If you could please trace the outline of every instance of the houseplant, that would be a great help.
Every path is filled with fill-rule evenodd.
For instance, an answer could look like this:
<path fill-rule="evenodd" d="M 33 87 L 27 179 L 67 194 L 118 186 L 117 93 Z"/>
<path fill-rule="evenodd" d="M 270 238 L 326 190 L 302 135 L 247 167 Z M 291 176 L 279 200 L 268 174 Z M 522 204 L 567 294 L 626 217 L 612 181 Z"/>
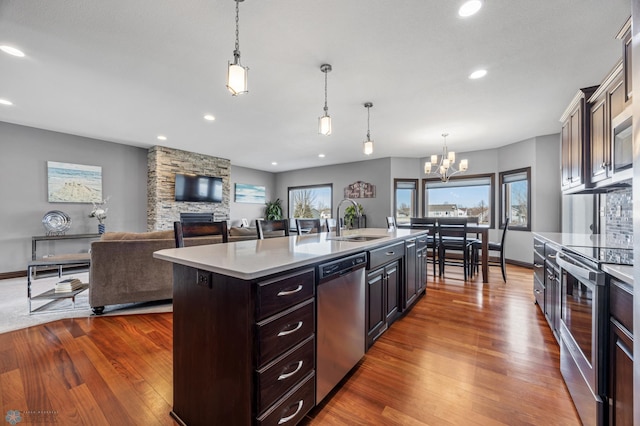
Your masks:
<path fill-rule="evenodd" d="M 265 216 L 266 220 L 278 220 L 282 219 L 282 210 L 281 201 L 279 198 L 274 201 L 269 201 L 265 203 Z"/>
<path fill-rule="evenodd" d="M 352 228 L 356 225 L 358 225 L 357 216 L 362 216 L 364 211 L 363 206 L 358 203 L 358 213 L 356 210 L 355 206 L 351 205 L 347 206 L 345 210 L 344 219 L 344 223 L 347 228 Z"/>

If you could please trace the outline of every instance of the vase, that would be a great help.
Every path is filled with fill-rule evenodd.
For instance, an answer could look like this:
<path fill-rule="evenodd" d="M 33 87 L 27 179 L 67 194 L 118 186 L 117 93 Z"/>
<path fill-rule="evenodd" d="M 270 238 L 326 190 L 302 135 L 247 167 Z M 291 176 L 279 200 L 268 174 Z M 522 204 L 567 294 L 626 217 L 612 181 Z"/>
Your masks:
<path fill-rule="evenodd" d="M 98 233 L 100 234 L 104 234 L 105 232 L 105 224 L 101 223 L 99 223 L 98 226 Z"/>

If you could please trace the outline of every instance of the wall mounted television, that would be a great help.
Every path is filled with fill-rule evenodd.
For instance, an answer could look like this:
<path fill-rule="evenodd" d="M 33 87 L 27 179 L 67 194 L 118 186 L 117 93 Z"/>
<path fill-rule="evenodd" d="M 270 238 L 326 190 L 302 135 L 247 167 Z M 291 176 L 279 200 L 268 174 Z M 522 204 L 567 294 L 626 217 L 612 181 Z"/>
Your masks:
<path fill-rule="evenodd" d="M 209 176 L 181 174 L 176 173 L 175 178 L 175 201 L 194 202 L 222 203 L 223 183 L 222 178 Z"/>

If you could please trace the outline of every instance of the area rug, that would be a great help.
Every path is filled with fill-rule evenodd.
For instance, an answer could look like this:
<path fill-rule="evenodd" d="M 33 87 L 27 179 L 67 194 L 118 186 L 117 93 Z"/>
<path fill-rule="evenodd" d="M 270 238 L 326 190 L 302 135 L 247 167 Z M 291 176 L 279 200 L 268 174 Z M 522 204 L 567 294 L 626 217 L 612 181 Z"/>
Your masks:
<path fill-rule="evenodd" d="M 75 310 L 70 299 L 50 300 L 46 299 L 38 300 L 32 300 L 32 314 L 29 313 L 27 293 L 27 281 L 26 277 L 12 279 L 0 280 L 0 333 L 8 332 L 65 318 L 80 318 L 94 315 L 88 303 L 88 289 L 80 293 L 75 297 Z M 103 316 L 136 314 L 145 313 L 172 312 L 172 302 L 168 301 L 111 305 L 106 307 Z M 32 283 L 32 295 L 37 295 L 53 288 L 58 279 L 57 275 L 47 277 L 40 277 Z M 88 282 L 88 271 L 74 274 L 65 275 L 64 278 L 77 278 L 84 282 Z"/>

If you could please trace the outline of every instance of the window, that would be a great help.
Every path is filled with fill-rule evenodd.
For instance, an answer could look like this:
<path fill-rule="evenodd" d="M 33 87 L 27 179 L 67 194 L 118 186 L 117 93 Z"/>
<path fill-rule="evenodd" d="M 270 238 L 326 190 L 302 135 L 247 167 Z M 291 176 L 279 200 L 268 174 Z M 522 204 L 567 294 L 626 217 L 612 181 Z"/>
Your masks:
<path fill-rule="evenodd" d="M 332 184 L 293 187 L 288 187 L 289 198 L 288 203 L 288 217 L 293 218 L 319 218 L 321 219 L 330 218 L 332 214 Z"/>
<path fill-rule="evenodd" d="M 396 225 L 401 226 L 406 225 L 410 225 L 410 218 L 418 216 L 418 179 L 394 179 L 395 196 L 394 201 L 394 216 L 396 221 Z"/>
<path fill-rule="evenodd" d="M 493 226 L 494 196 L 494 174 L 486 174 L 451 178 L 446 184 L 438 179 L 424 179 L 424 217 L 478 217 L 478 223 Z"/>
<path fill-rule="evenodd" d="M 530 207 L 531 201 L 531 167 L 499 173 L 500 185 L 500 227 L 504 227 L 504 218 L 509 217 L 509 229 L 523 230 L 527 231 L 531 231 L 531 211 Z"/>

